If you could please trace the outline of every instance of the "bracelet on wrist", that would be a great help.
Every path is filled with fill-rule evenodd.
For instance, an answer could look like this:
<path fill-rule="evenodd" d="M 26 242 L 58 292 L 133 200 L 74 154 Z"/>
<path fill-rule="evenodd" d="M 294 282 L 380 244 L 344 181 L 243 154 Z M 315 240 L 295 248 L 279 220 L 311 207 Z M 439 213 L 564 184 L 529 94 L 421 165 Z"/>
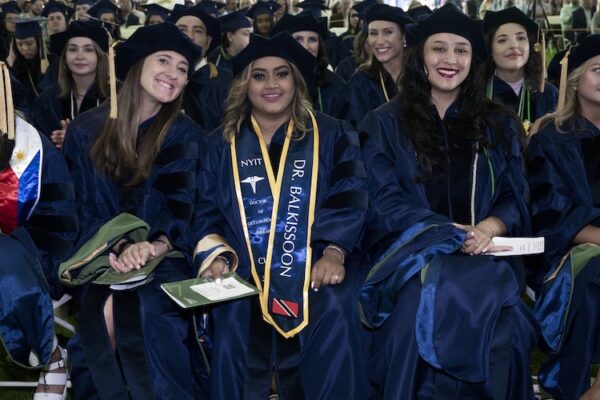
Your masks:
<path fill-rule="evenodd" d="M 329 250 L 334 252 L 340 255 L 341 257 L 341 263 L 343 264 L 345 261 L 346 252 L 340 247 L 336 245 L 332 244 L 328 244 L 325 248 L 323 252 L 324 253 Z"/>
<path fill-rule="evenodd" d="M 167 241 L 161 238 L 157 238 L 153 241 L 156 242 L 158 242 L 164 244 L 167 250 L 171 250 L 172 247 L 171 246 Z"/>

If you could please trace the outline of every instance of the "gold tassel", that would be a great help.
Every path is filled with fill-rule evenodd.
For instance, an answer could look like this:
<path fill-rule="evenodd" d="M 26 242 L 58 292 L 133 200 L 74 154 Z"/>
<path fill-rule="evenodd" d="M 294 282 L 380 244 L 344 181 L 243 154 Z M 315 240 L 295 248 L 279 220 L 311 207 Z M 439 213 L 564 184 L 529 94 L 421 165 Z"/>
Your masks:
<path fill-rule="evenodd" d="M 560 63 L 561 65 L 561 69 L 559 90 L 559 94 L 557 111 L 563 110 L 565 102 L 567 81 L 568 73 L 568 66 L 569 60 L 568 60 L 570 53 L 571 49 L 568 50 L 563 58 Z"/>
<path fill-rule="evenodd" d="M 47 56 L 47 50 L 45 42 L 41 36 L 40 43 L 41 41 L 40 56 L 40 69 L 42 74 L 44 74 L 48 68 L 49 66 L 49 62 Z"/>
<path fill-rule="evenodd" d="M 109 118 L 116 120 L 118 116 L 117 93 L 116 86 L 115 56 L 114 47 L 118 42 L 113 43 L 112 38 L 110 34 L 107 29 L 107 34 L 109 37 L 109 52 L 108 56 L 109 60 L 109 76 L 110 98 L 110 111 Z"/>
<path fill-rule="evenodd" d="M 10 75 L 6 63 L 0 62 L 0 68 L 2 77 L 2 83 L 0 86 L 0 128 L 1 134 L 7 134 L 9 140 L 14 140 L 15 136 L 15 128 L 14 111 Z"/>
<path fill-rule="evenodd" d="M 542 68 L 541 71 L 541 75 L 539 91 L 540 93 L 544 93 L 545 82 L 546 76 L 546 45 L 545 36 L 542 28 L 540 26 L 538 34 L 538 43 L 540 43 L 541 49 L 540 47 L 541 57 L 541 64 Z"/>
<path fill-rule="evenodd" d="M 216 66 L 213 63 L 209 62 L 208 63 L 210 73 L 209 75 L 209 79 L 214 79 L 218 77 L 218 70 Z"/>

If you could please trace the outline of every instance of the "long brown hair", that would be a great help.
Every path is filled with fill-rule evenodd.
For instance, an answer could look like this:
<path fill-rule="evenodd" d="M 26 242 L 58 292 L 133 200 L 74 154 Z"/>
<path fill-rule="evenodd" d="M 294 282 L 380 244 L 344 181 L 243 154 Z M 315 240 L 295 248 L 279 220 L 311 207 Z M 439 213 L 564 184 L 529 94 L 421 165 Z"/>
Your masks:
<path fill-rule="evenodd" d="M 99 98 L 105 98 L 109 96 L 108 67 L 108 58 L 105 52 L 100 48 L 96 42 L 92 40 L 93 45 L 97 56 L 97 65 L 95 83 L 97 93 Z M 68 42 L 61 55 L 58 76 L 59 94 L 59 98 L 64 99 L 69 97 L 75 86 L 74 80 L 72 74 L 67 65 L 66 60 L 66 55 L 68 47 Z"/>
<path fill-rule="evenodd" d="M 138 142 L 138 131 L 141 115 L 141 106 L 143 99 L 143 90 L 140 81 L 144 63 L 144 59 L 134 65 L 129 71 L 122 85 L 117 98 L 118 108 L 118 119 L 107 119 L 100 133 L 91 148 L 90 155 L 93 163 L 98 171 L 123 186 L 134 186 L 144 181 L 149 177 L 153 163 L 172 124 L 178 116 L 182 104 L 183 90 L 177 98 L 171 102 L 163 104 L 151 125 L 144 134 L 142 139 Z"/>
<path fill-rule="evenodd" d="M 240 131 L 242 123 L 249 117 L 252 106 L 248 97 L 248 89 L 253 63 L 250 63 L 232 82 L 227 100 L 227 106 L 224 113 L 223 132 L 224 137 L 228 142 Z M 295 92 L 292 101 L 292 106 L 291 119 L 294 123 L 297 132 L 301 132 L 301 137 L 303 137 L 310 120 L 309 110 L 312 112 L 312 104 L 308 94 L 309 92 L 301 73 L 294 64 L 289 63 L 295 83 Z"/>

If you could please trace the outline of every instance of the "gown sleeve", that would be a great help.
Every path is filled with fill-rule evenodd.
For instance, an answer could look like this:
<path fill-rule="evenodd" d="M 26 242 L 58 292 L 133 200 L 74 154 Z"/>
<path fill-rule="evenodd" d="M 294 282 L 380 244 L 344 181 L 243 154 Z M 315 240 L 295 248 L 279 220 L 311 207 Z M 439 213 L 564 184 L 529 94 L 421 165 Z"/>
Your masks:
<path fill-rule="evenodd" d="M 326 118 L 330 121 L 319 125 L 320 137 L 320 163 L 326 160 L 329 165 L 320 165 L 319 173 L 327 176 L 319 176 L 319 190 L 326 190 L 326 196 L 319 195 L 318 198 L 323 199 L 320 205 L 318 202 L 312 229 L 312 242 L 324 244 L 331 243 L 341 246 L 350 253 L 357 246 L 363 230 L 368 202 L 368 196 L 366 182 L 366 173 L 360 152 L 359 141 L 356 131 L 345 122 Z"/>

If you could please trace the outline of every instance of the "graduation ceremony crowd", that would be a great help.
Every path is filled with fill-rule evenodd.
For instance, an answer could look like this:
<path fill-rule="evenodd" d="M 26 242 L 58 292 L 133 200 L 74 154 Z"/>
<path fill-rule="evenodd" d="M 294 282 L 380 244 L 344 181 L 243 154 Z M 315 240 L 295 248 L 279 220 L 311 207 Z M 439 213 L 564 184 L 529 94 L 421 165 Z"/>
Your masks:
<path fill-rule="evenodd" d="M 0 76 L 0 339 L 12 368 L 40 371 L 34 400 L 89 399 L 437 399 L 535 399 L 534 382 L 548 399 L 600 399 L 600 385 L 592 366 L 600 362 L 600 34 L 579 35 L 551 60 L 546 60 L 546 42 L 552 37 L 521 9 L 507 5 L 472 18 L 451 2 L 432 9 L 414 2 L 405 10 L 373 0 L 341 0 L 328 19 L 325 0 L 306 0 L 292 6 L 286 0 L 135 4 L 129 0 L 17 1 L 1 3 Z M 162 290 L 161 285 L 203 277 L 220 283 L 233 272 L 256 287 L 259 294 L 199 307 L 182 307 Z M 56 336 L 52 301 L 71 295 L 78 331 L 67 340 Z M 544 237 L 545 249 L 541 254 L 506 256 L 497 237 Z M 534 351 L 543 360 L 533 371 Z M 102 281 L 113 276 L 127 284 Z"/>

